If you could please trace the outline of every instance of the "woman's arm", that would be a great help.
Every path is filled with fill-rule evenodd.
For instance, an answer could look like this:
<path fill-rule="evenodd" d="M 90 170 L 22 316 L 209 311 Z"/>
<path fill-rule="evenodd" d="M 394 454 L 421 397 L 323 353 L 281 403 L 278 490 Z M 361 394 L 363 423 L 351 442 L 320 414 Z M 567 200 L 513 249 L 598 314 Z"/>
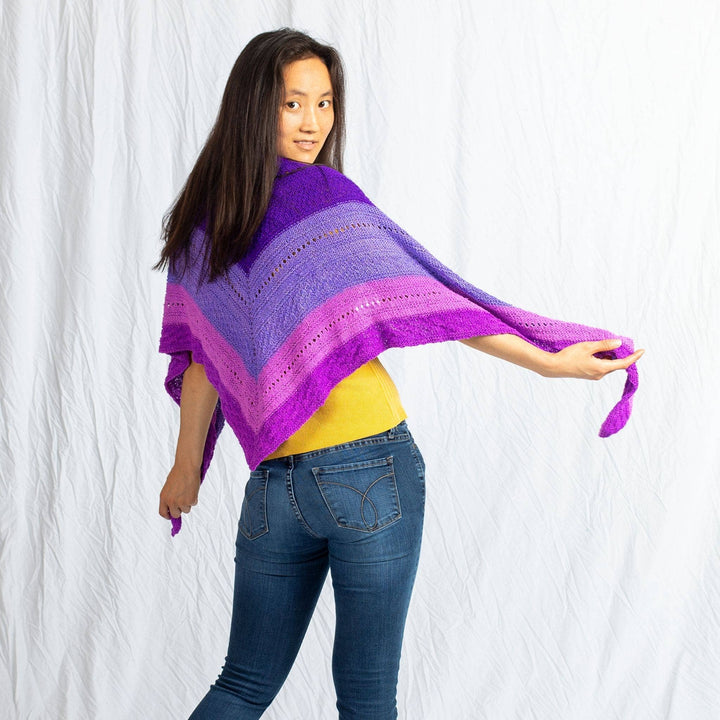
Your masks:
<path fill-rule="evenodd" d="M 203 365 L 192 362 L 183 375 L 183 379 L 180 408 L 180 427 L 174 464 L 161 491 L 159 513 L 167 519 L 179 517 L 182 512 L 190 512 L 191 506 L 197 505 L 203 452 L 209 427 L 218 398 L 218 393 L 207 379 Z"/>
<path fill-rule="evenodd" d="M 472 337 L 461 342 L 473 348 L 531 370 L 545 377 L 562 377 L 598 380 L 607 374 L 619 369 L 625 369 L 640 358 L 644 352 L 641 348 L 625 358 L 614 360 L 599 359 L 593 354 L 613 350 L 622 345 L 620 340 L 609 340 L 582 342 L 571 345 L 556 353 L 543 351 L 519 337 L 511 334 Z"/>

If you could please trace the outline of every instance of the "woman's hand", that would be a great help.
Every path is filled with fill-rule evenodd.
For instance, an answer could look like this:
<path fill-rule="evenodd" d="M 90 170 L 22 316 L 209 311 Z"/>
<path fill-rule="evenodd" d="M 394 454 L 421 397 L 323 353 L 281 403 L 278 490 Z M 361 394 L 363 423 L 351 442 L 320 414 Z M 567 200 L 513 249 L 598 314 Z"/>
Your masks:
<path fill-rule="evenodd" d="M 176 464 L 172 468 L 160 493 L 160 501 L 159 514 L 167 519 L 180 517 L 181 513 L 189 513 L 192 506 L 197 505 L 200 483 L 200 473 L 199 469 L 182 468 Z"/>
<path fill-rule="evenodd" d="M 602 359 L 595 356 L 596 353 L 604 353 L 617 349 L 621 344 L 621 340 L 609 340 L 580 342 L 569 346 L 558 352 L 550 354 L 547 368 L 539 372 L 544 376 L 549 377 L 578 378 L 582 379 L 599 380 L 609 373 L 621 369 L 625 369 L 638 360 L 643 354 L 645 350 L 640 349 L 625 358 L 617 359 Z"/>

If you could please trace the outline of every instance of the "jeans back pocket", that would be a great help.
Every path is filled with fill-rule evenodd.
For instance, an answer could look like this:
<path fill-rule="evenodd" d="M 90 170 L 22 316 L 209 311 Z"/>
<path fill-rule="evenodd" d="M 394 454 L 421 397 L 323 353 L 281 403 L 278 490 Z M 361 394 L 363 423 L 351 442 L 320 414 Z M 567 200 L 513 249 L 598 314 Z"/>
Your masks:
<path fill-rule="evenodd" d="M 324 467 L 316 467 L 312 469 L 318 487 L 329 510 L 339 527 L 371 532 L 378 530 L 401 518 L 401 511 L 393 465 L 393 456 L 365 461 Z"/>
<path fill-rule="evenodd" d="M 239 529 L 246 538 L 252 540 L 268 532 L 268 527 L 266 505 L 267 484 L 269 471 L 265 469 L 252 471 L 246 485 L 239 523 Z"/>

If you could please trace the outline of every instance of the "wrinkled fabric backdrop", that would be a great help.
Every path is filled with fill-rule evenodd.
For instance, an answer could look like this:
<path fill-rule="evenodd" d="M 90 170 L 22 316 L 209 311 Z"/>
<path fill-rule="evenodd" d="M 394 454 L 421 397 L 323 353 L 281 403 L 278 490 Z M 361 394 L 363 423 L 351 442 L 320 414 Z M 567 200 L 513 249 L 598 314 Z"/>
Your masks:
<path fill-rule="evenodd" d="M 596 433 L 625 381 L 618 373 L 600 383 L 545 379 L 455 343 L 387 352 L 382 358 L 396 382 L 427 462 L 428 508 L 421 564 L 409 617 L 399 684 L 400 717 L 427 720 L 716 720 L 720 715 L 720 402 L 720 177 L 720 12 L 714 0 L 455 1 L 247 2 L 4 0 L 0 16 L 0 317 L 0 485 L 0 707 L 20 719 L 185 718 L 222 668 L 229 628 L 235 533 L 247 470 L 234 435 L 226 429 L 199 501 L 177 539 L 157 512 L 158 494 L 172 461 L 179 414 L 161 386 L 168 360 L 157 353 L 165 277 L 150 270 L 158 255 L 161 218 L 185 179 L 214 119 L 228 73 L 239 51 L 255 33 L 289 24 L 336 45 L 345 57 L 349 92 L 347 171 L 375 203 L 469 281 L 522 308 L 623 332 L 647 349 L 633 417 L 623 432 L 604 441 Z M 266 718 L 326 720 L 337 716 L 329 662 L 334 620 L 330 587 L 326 587 L 294 669 Z"/>

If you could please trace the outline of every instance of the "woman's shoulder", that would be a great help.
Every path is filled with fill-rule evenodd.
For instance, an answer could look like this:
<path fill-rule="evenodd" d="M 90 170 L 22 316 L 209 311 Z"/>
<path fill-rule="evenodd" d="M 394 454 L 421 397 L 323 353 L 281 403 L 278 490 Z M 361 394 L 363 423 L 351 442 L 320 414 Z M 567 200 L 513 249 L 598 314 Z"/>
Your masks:
<path fill-rule="evenodd" d="M 308 195 L 314 195 L 316 199 L 336 202 L 351 201 L 370 202 L 358 185 L 341 172 L 330 166 L 317 164 L 308 164 L 279 157 L 278 185 L 287 192 Z"/>

